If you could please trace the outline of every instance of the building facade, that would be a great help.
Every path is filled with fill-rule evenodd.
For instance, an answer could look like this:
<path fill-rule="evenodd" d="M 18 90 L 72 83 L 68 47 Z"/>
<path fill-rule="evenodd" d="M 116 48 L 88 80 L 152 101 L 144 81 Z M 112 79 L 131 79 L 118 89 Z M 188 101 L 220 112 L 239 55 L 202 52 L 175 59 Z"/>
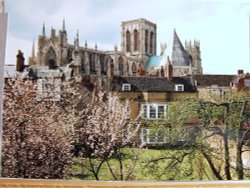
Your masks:
<path fill-rule="evenodd" d="M 116 45 L 113 50 L 102 51 L 97 49 L 97 44 L 94 49 L 88 47 L 87 41 L 84 46 L 79 46 L 79 34 L 77 33 L 74 44 L 68 44 L 68 37 L 64 20 L 63 19 L 62 29 L 57 33 L 55 29 L 51 29 L 49 37 L 46 33 L 45 23 L 42 29 L 42 33 L 38 38 L 38 48 L 36 53 L 33 45 L 31 56 L 29 59 L 29 66 L 34 68 L 41 66 L 46 66 L 50 69 L 54 69 L 60 67 L 72 67 L 75 76 L 84 74 L 96 77 L 129 76 L 138 76 L 157 75 L 162 66 L 166 65 L 167 59 L 166 52 L 157 57 L 156 51 L 157 47 L 157 25 L 145 19 L 144 18 L 122 22 L 121 29 L 121 51 L 119 51 Z M 198 42 L 195 42 L 195 45 L 186 45 L 186 50 L 183 46 L 175 31 L 174 30 L 173 41 L 173 46 L 171 52 L 170 58 L 173 63 L 173 68 L 174 76 L 180 76 L 197 73 L 201 74 L 202 70 L 199 46 Z M 156 58 L 159 62 L 153 62 L 151 61 Z"/>

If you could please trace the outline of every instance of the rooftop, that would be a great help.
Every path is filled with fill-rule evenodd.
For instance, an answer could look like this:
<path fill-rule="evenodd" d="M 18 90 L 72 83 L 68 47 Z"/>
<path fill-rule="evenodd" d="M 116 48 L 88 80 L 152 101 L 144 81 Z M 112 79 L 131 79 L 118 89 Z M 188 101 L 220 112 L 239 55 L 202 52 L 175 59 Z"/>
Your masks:
<path fill-rule="evenodd" d="M 206 87 L 210 86 L 215 85 L 222 87 L 229 87 L 232 82 L 233 82 L 236 77 L 236 75 L 214 75 L 206 74 L 208 75 L 203 74 L 205 75 L 192 75 L 192 79 L 193 78 L 196 80 L 197 84 L 197 86 Z"/>
<path fill-rule="evenodd" d="M 163 77 L 115 77 L 113 81 L 114 85 L 113 91 L 114 90 L 118 91 L 122 91 L 122 84 L 131 84 L 131 91 L 138 92 L 174 92 L 175 90 L 175 85 L 180 84 L 184 85 L 184 91 L 187 92 L 196 92 L 196 88 L 192 85 L 191 79 L 187 77 L 175 77 L 171 79 L 170 79 Z"/>

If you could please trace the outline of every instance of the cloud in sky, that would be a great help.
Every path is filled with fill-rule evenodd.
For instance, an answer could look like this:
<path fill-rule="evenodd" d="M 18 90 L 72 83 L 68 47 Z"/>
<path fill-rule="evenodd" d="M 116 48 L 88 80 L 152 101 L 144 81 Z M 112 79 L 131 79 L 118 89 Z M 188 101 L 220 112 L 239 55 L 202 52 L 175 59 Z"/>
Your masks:
<path fill-rule="evenodd" d="M 183 43 L 187 40 L 192 40 L 196 39 L 200 40 L 204 72 L 220 74 L 232 74 L 236 73 L 237 69 L 244 69 L 249 72 L 249 25 L 250 3 L 246 0 L 232 1 L 234 0 L 180 0 L 119 0 L 63 0 L 23 0 L 21 1 L 11 0 L 6 1 L 6 9 L 9 14 L 9 27 L 7 45 L 7 63 L 15 63 L 15 56 L 18 49 L 22 49 L 27 59 L 31 52 L 32 40 L 36 40 L 42 29 L 43 21 L 46 25 L 46 34 L 49 35 L 51 27 L 61 30 L 63 17 L 66 21 L 66 27 L 68 34 L 69 42 L 72 43 L 78 29 L 80 33 L 80 41 L 82 46 L 87 39 L 90 47 L 94 47 L 95 42 L 97 42 L 99 49 L 108 50 L 112 49 L 115 44 L 120 45 L 120 30 L 121 22 L 131 19 L 145 18 L 157 24 L 158 49 L 161 42 L 170 45 L 173 29 L 176 28 L 178 34 Z"/>

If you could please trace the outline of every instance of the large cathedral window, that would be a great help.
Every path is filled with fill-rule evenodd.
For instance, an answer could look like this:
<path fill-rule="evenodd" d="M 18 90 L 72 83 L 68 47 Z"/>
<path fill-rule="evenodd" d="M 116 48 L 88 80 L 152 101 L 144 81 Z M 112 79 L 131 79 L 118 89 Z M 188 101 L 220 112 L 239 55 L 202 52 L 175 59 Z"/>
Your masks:
<path fill-rule="evenodd" d="M 150 54 L 154 53 L 153 52 L 153 37 L 154 35 L 152 31 L 150 34 Z"/>
<path fill-rule="evenodd" d="M 134 51 L 138 51 L 138 44 L 139 40 L 137 39 L 139 39 L 138 35 L 138 31 L 136 30 L 134 30 Z"/>
<path fill-rule="evenodd" d="M 57 57 L 56 59 L 56 54 L 54 49 L 53 49 L 51 46 L 47 52 L 45 59 L 45 62 L 48 67 L 49 65 L 49 69 L 53 69 L 57 68 L 56 61 Z"/>
<path fill-rule="evenodd" d="M 123 74 L 123 59 L 120 55 L 118 62 L 119 70 L 119 75 L 122 76 Z"/>
<path fill-rule="evenodd" d="M 101 55 L 100 57 L 101 71 L 102 74 L 106 75 L 107 71 L 108 56 L 105 56 Z"/>
<path fill-rule="evenodd" d="M 145 51 L 147 54 L 148 50 L 148 30 L 146 30 L 145 33 Z"/>
<path fill-rule="evenodd" d="M 114 76 L 114 62 L 112 58 L 110 58 L 110 75 L 111 77 Z"/>
<path fill-rule="evenodd" d="M 130 46 L 131 46 L 130 33 L 128 30 L 126 33 L 126 51 L 129 52 L 131 51 Z"/>
<path fill-rule="evenodd" d="M 126 63 L 126 67 L 127 75 L 130 75 L 130 69 L 128 61 Z"/>
<path fill-rule="evenodd" d="M 90 72 L 93 74 L 97 73 L 96 72 L 95 58 L 94 54 L 89 54 L 90 69 Z"/>

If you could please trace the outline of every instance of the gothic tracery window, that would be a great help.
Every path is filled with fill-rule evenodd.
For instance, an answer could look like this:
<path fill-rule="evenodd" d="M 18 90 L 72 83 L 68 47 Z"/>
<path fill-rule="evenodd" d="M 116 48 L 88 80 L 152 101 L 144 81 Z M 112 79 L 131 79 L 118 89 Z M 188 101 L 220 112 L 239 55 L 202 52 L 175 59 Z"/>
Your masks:
<path fill-rule="evenodd" d="M 126 69 L 127 73 L 125 74 L 129 75 L 130 73 L 129 64 L 127 60 L 126 65 Z"/>
<path fill-rule="evenodd" d="M 101 73 L 105 75 L 106 75 L 107 71 L 107 69 L 108 57 L 107 56 L 103 56 L 103 54 L 100 58 L 101 69 Z"/>
<path fill-rule="evenodd" d="M 139 39 L 138 34 L 138 32 L 135 28 L 134 33 L 134 51 L 138 51 L 138 44 L 139 40 L 137 39 Z"/>
<path fill-rule="evenodd" d="M 130 47 L 131 43 L 130 37 L 130 33 L 128 30 L 126 33 L 126 51 L 129 52 L 131 51 Z"/>
<path fill-rule="evenodd" d="M 112 58 L 110 58 L 110 76 L 112 77 L 114 74 L 114 62 Z"/>
<path fill-rule="evenodd" d="M 56 68 L 56 59 L 57 59 L 55 50 L 51 47 L 50 47 L 46 55 L 46 61 L 45 61 L 47 66 L 49 66 L 49 69 L 52 69 Z"/>
<path fill-rule="evenodd" d="M 150 52 L 152 55 L 153 51 L 153 37 L 154 35 L 152 31 L 150 34 Z"/>
<path fill-rule="evenodd" d="M 91 73 L 96 73 L 95 59 L 95 58 L 94 54 L 89 54 L 90 70 Z"/>
<path fill-rule="evenodd" d="M 123 74 L 123 58 L 120 56 L 118 60 L 119 72 L 120 76 L 124 75 Z"/>
<path fill-rule="evenodd" d="M 145 33 L 145 51 L 147 54 L 148 50 L 148 30 L 146 30 Z"/>

